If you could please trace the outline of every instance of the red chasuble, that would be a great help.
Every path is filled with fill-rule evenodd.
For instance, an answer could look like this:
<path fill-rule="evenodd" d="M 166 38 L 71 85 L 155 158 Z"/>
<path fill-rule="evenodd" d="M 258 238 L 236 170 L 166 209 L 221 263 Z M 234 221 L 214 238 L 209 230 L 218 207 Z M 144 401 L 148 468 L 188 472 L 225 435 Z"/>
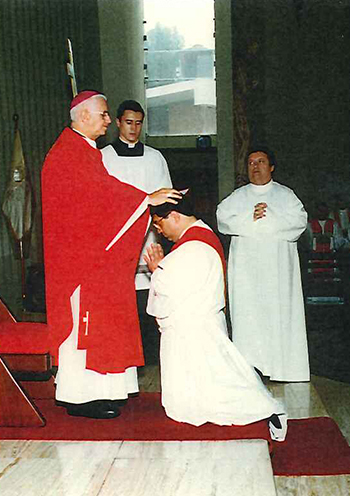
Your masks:
<path fill-rule="evenodd" d="M 71 129 L 67 127 L 59 137 L 46 157 L 42 174 L 42 196 L 47 315 L 50 335 L 51 352 L 54 357 L 58 357 L 58 347 L 71 333 L 73 324 L 71 311 L 70 298 L 77 286 L 81 284 L 78 348 L 87 350 L 86 368 L 102 373 L 124 372 L 127 367 L 144 365 L 144 361 L 138 320 L 134 282 L 135 273 L 149 217 L 148 208 L 141 216 L 107 252 L 107 246 L 135 210 L 147 198 L 145 193 L 108 175 L 102 163 L 101 152 L 91 147 L 85 139 Z"/>

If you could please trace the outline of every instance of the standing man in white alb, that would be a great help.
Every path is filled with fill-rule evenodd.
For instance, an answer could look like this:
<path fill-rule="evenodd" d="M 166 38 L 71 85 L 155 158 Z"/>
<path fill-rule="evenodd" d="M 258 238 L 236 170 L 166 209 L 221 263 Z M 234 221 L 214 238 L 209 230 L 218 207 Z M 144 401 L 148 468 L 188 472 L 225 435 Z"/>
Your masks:
<path fill-rule="evenodd" d="M 164 187 L 173 187 L 169 172 L 167 163 L 161 152 L 144 144 L 139 140 L 142 129 L 145 113 L 141 105 L 136 100 L 125 100 L 118 106 L 116 124 L 119 130 L 119 137 L 111 144 L 101 150 L 104 165 L 110 175 L 147 193 L 151 193 Z M 159 336 L 153 319 L 145 312 L 150 284 L 151 274 L 143 258 L 148 246 L 158 241 L 158 236 L 154 229 L 150 226 L 146 236 L 137 271 L 135 282 L 137 293 L 138 308 L 140 323 L 144 343 L 144 350 L 146 363 L 154 363 L 158 361 Z"/>
<path fill-rule="evenodd" d="M 272 180 L 272 175 L 275 165 L 273 154 L 269 150 L 262 148 L 255 148 L 248 154 L 248 173 L 250 184 L 237 189 L 219 204 L 217 210 L 218 228 L 220 232 L 231 236 L 231 240 L 228 264 L 228 286 L 230 310 L 232 322 L 232 340 L 245 358 L 265 376 L 269 376 L 271 380 L 291 382 L 309 381 L 310 377 L 304 306 L 297 246 L 297 241 L 307 226 L 307 214 L 301 202 L 292 190 Z"/>

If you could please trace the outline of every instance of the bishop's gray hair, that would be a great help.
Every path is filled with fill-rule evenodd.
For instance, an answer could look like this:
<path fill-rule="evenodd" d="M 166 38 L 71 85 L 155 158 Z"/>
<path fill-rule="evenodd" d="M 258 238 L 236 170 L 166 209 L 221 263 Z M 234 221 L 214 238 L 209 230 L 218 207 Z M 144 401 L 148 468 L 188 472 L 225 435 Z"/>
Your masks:
<path fill-rule="evenodd" d="M 98 98 L 102 98 L 107 101 L 107 97 L 105 95 L 101 94 L 97 94 L 92 96 L 86 100 L 77 105 L 72 109 L 70 111 L 70 115 L 71 121 L 75 121 L 79 120 L 79 116 L 82 110 L 87 107 L 90 107 L 91 103 L 95 103 L 91 101 Z"/>

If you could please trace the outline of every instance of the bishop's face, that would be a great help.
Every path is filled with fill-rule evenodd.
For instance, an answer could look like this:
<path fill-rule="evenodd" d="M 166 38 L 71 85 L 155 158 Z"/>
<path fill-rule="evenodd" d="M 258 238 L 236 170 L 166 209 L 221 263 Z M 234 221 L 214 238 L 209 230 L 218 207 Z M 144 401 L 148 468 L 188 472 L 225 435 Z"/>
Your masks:
<path fill-rule="evenodd" d="M 106 100 L 102 98 L 96 98 L 92 105 L 88 110 L 89 114 L 89 118 L 87 122 L 86 120 L 86 125 L 88 128 L 87 136 L 95 141 L 99 136 L 105 135 L 110 124 L 111 120 L 108 111 L 108 106 Z"/>
<path fill-rule="evenodd" d="M 270 181 L 272 177 L 272 173 L 274 169 L 274 166 L 270 164 L 268 157 L 264 152 L 257 151 L 250 154 L 248 158 L 248 173 L 249 179 L 252 184 L 258 185 L 262 185 L 266 184 Z"/>

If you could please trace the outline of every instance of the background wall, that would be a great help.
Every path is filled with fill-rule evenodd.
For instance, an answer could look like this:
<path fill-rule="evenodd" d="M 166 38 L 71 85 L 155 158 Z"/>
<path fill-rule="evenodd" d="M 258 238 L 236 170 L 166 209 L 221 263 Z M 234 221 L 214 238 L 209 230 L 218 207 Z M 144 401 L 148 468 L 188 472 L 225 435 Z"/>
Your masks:
<path fill-rule="evenodd" d="M 177 188 L 182 189 L 190 188 L 194 199 L 195 209 L 196 215 L 215 228 L 216 224 L 215 214 L 218 195 L 218 175 L 217 152 L 216 148 L 209 148 L 205 150 L 187 149 L 162 149 L 161 151 L 168 163 L 173 183 Z"/>
<path fill-rule="evenodd" d="M 115 117 L 117 108 L 124 99 L 133 99 L 139 101 L 143 107 L 145 102 L 144 73 L 144 50 L 143 37 L 144 33 L 143 14 L 143 0 L 97 0 L 99 18 L 103 85 L 104 91 L 108 96 L 111 113 Z M 107 140 L 112 141 L 117 136 L 115 123 L 108 128 Z"/>
<path fill-rule="evenodd" d="M 246 66 L 248 91 L 246 102 L 251 141 L 266 142 L 276 153 L 278 164 L 275 174 L 275 179 L 292 187 L 310 210 L 318 197 L 333 204 L 335 192 L 343 193 L 350 205 L 350 191 L 349 120 L 350 0 L 261 0 L 257 2 L 250 0 L 233 1 L 232 26 L 234 36 L 233 49 L 234 58 L 233 65 L 234 77 L 241 59 Z M 256 51 L 249 50 L 254 42 Z"/>
<path fill-rule="evenodd" d="M 72 94 L 66 71 L 67 54 L 66 39 L 70 38 L 73 44 L 78 82 L 78 88 L 86 87 L 101 88 L 101 74 L 98 14 L 95 0 L 0 0 L 0 106 L 1 110 L 0 125 L 1 144 L 0 153 L 0 200 L 2 205 L 3 195 L 10 177 L 10 165 L 13 146 L 14 132 L 13 114 L 18 114 L 24 156 L 34 190 L 36 206 L 29 258 L 25 261 L 28 267 L 42 260 L 42 245 L 40 181 L 41 168 L 46 154 L 60 132 L 69 121 L 68 109 Z M 0 216 L 0 294 L 14 312 L 18 312 L 21 304 L 21 260 L 15 259 L 10 236 L 1 214 Z"/>

